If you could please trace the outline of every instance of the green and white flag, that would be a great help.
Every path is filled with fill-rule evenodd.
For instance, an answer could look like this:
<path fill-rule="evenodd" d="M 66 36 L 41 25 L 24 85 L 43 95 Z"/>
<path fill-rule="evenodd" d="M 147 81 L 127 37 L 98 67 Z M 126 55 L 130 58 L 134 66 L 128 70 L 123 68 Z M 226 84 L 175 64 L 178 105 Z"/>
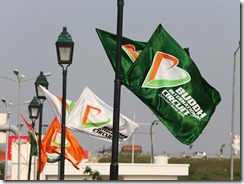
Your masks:
<path fill-rule="evenodd" d="M 133 63 L 129 68 L 125 74 L 122 74 L 122 83 L 150 108 L 152 111 L 174 136 L 181 142 L 188 145 L 194 142 L 202 132 L 206 126 L 215 110 L 216 107 L 221 100 L 219 92 L 207 83 L 205 79 L 201 75 L 198 69 L 190 57 L 188 51 L 180 46 L 166 31 L 161 25 L 159 25 L 135 61 L 131 60 Z M 110 42 L 103 42 L 107 39 L 103 39 L 99 36 L 104 46 L 105 45 L 110 45 Z M 126 54 L 123 49 L 122 58 Z M 114 56 L 109 57 L 111 64 L 112 62 L 110 58 Z M 122 38 L 122 40 L 122 46 L 124 43 Z M 105 46 L 105 50 L 109 46 Z"/>
<path fill-rule="evenodd" d="M 146 43 L 144 42 L 136 41 L 123 37 L 122 40 L 122 48 L 124 52 L 122 52 L 121 57 L 121 77 L 123 78 L 125 75 L 129 70 L 138 56 L 141 51 L 143 50 L 146 45 Z M 96 29 L 96 31 L 101 41 L 113 68 L 115 71 L 116 59 L 116 35 L 113 34 L 99 29 Z"/>
<path fill-rule="evenodd" d="M 28 129 L 28 134 L 31 146 L 31 154 L 37 156 L 38 152 L 38 145 L 37 147 L 38 141 L 38 136 L 37 138 L 38 132 L 37 134 L 32 126 L 25 117 L 21 114 L 21 116 L 26 125 Z"/>
<path fill-rule="evenodd" d="M 28 131 L 28 135 L 30 140 L 31 148 L 31 154 L 37 156 L 38 152 L 37 147 L 37 143 L 35 139 L 30 131 Z"/>
<path fill-rule="evenodd" d="M 66 127 L 71 130 L 86 133 L 96 138 L 108 141 L 112 141 L 113 134 L 112 129 L 113 131 L 113 109 L 92 92 L 87 86 L 80 96 L 77 102 L 66 100 L 66 110 L 67 114 L 66 119 Z M 130 140 L 136 129 L 140 126 L 125 116 L 120 113 L 119 132 L 119 142 L 121 143 Z M 54 95 L 44 87 L 40 86 L 56 116 L 60 121 L 61 117 L 61 113 L 62 107 L 60 98 Z"/>
<path fill-rule="evenodd" d="M 66 126 L 70 129 L 75 131 L 84 132 L 88 134 L 93 137 L 108 141 L 112 141 L 113 133 L 113 108 L 108 105 L 97 96 L 86 86 L 77 102 L 72 111 L 71 115 L 66 122 Z M 120 114 L 119 121 L 119 143 L 121 143 L 130 140 L 137 128 L 139 128 L 139 125 L 122 114 Z"/>

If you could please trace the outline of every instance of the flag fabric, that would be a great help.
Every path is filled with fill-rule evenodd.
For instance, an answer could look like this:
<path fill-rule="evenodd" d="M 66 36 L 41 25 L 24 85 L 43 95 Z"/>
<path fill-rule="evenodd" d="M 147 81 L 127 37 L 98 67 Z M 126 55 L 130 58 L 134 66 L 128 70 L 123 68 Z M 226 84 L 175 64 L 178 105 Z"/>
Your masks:
<path fill-rule="evenodd" d="M 123 37 L 122 40 L 122 48 L 124 51 L 121 55 L 121 77 L 123 78 L 133 64 L 136 59 L 141 51 L 142 50 L 143 50 L 147 43 L 139 41 L 135 41 L 125 37 Z M 96 29 L 96 31 L 101 41 L 113 68 L 115 71 L 116 59 L 116 47 L 117 43 L 116 39 L 117 39 L 116 35 L 113 34 L 99 29 Z"/>
<path fill-rule="evenodd" d="M 21 114 L 21 116 L 26 125 L 28 129 L 28 134 L 31 146 L 31 154 L 37 156 L 38 152 L 38 145 L 37 147 L 38 141 L 37 136 L 35 131 L 32 126 L 25 117 Z"/>
<path fill-rule="evenodd" d="M 47 161 L 49 163 L 53 163 L 57 162 L 61 160 L 61 158 L 60 154 L 56 153 L 46 153 L 48 158 Z"/>
<path fill-rule="evenodd" d="M 113 133 L 112 135 L 113 125 L 113 109 L 104 102 L 98 97 L 87 87 L 86 87 L 82 93 L 75 106 L 72 112 L 72 117 L 71 115 L 66 123 L 68 128 L 78 131 L 84 132 L 94 137 L 109 141 L 112 141 Z M 124 142 L 130 139 L 133 134 L 139 126 L 139 125 L 134 122 L 125 116 L 120 113 L 119 124 L 119 143 Z"/>
<path fill-rule="evenodd" d="M 122 37 L 122 48 L 123 52 L 121 54 L 121 77 L 123 81 L 124 77 L 130 69 L 131 67 L 138 57 L 140 53 L 145 47 L 147 43 L 146 42 L 138 41 L 133 40 L 125 37 Z M 115 72 L 116 64 L 116 53 L 117 37 L 116 35 L 100 29 L 96 28 L 96 31 L 104 48 L 107 55 L 114 70 Z M 189 50 L 188 48 L 184 48 L 184 49 L 189 55 Z"/>
<path fill-rule="evenodd" d="M 103 139 L 103 140 L 112 141 L 113 116 L 113 109 L 104 102 L 99 98 L 87 87 L 86 87 L 80 96 L 77 102 L 73 102 L 74 106 L 72 106 L 72 109 L 66 117 L 66 127 L 72 130 L 81 132 L 86 133 L 96 138 Z M 119 139 L 119 143 L 129 140 L 132 136 L 135 130 L 140 126 L 125 116 L 120 113 L 119 134 L 120 134 Z M 61 109 L 62 104 L 58 102 L 57 98 L 46 89 L 43 87 L 41 87 L 47 99 L 51 105 L 51 107 L 54 111 L 55 115 L 61 120 L 61 113 L 62 107 Z"/>
<path fill-rule="evenodd" d="M 199 70 L 190 57 L 188 50 L 181 47 L 166 31 L 160 24 L 134 62 L 129 67 L 129 68 L 122 78 L 122 83 L 141 100 L 144 104 L 148 106 L 157 117 L 178 140 L 183 143 L 188 145 L 193 143 L 199 136 L 208 123 L 217 106 L 221 100 L 219 92 L 210 85 L 207 82 L 201 75 Z M 99 35 L 105 50 L 109 57 L 111 63 L 112 63 L 111 58 L 114 57 L 111 53 L 107 52 L 106 48 L 115 46 L 105 39 L 101 39 L 101 35 Z M 105 37 L 107 35 L 100 31 L 99 33 Z M 127 54 L 123 49 L 123 55 Z M 122 45 L 124 44 L 122 40 Z"/>
<path fill-rule="evenodd" d="M 37 134 L 38 135 L 32 127 L 26 118 L 22 115 L 21 116 L 22 118 L 27 126 L 27 127 L 29 131 L 28 130 L 28 135 L 30 138 L 31 150 L 31 154 L 37 156 L 38 156 L 38 138 Z M 60 160 L 60 155 L 55 153 L 47 153 L 48 158 L 47 162 L 52 163 L 56 162 Z"/>
<path fill-rule="evenodd" d="M 235 134 L 233 135 L 232 136 L 232 142 L 231 144 L 233 151 L 234 149 L 234 153 L 235 155 L 239 153 L 237 152 L 240 151 L 240 136 L 236 134 Z"/>
<path fill-rule="evenodd" d="M 42 149 L 41 153 L 40 174 L 43 170 L 45 165 L 48 160 L 48 156 L 46 155 L 49 155 L 53 153 L 61 154 L 61 126 L 59 122 L 57 117 L 55 117 L 42 140 L 41 145 L 41 149 Z M 65 142 L 65 159 L 69 160 L 76 169 L 79 169 L 78 164 L 83 160 L 84 156 L 83 150 L 82 148 L 76 139 L 68 129 L 66 129 Z"/>
<path fill-rule="evenodd" d="M 32 126 L 25 117 L 21 114 L 21 116 L 27 127 L 29 131 L 33 137 L 33 138 L 37 144 L 38 141 L 35 131 Z"/>
<path fill-rule="evenodd" d="M 37 143 L 33 136 L 30 132 L 31 131 L 28 131 L 28 135 L 30 139 L 31 149 L 31 154 L 37 156 L 38 152 L 38 148 Z"/>
<path fill-rule="evenodd" d="M 48 101 L 56 117 L 58 118 L 59 122 L 61 122 L 62 114 L 62 97 L 61 97 L 54 95 L 47 90 L 47 89 L 40 85 L 39 85 Z M 76 102 L 66 99 L 66 122 L 72 110 L 73 109 Z"/>

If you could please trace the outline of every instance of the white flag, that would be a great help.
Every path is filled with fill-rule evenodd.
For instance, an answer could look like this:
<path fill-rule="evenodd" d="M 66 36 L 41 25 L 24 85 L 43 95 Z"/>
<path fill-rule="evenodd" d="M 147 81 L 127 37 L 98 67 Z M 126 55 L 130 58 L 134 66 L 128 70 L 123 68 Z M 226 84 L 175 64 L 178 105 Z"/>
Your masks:
<path fill-rule="evenodd" d="M 58 118 L 59 122 L 61 122 L 62 114 L 62 98 L 58 96 L 56 96 L 51 93 L 45 88 L 43 86 L 39 85 L 43 92 L 51 107 L 56 117 Z M 68 118 L 69 117 L 72 110 L 75 104 L 75 103 L 76 102 L 72 101 L 66 99 L 66 122 Z"/>
<path fill-rule="evenodd" d="M 234 154 L 238 154 L 238 151 L 240 151 L 240 136 L 235 134 L 233 135 L 231 136 L 233 136 L 232 143 L 231 144 L 234 151 Z"/>
<path fill-rule="evenodd" d="M 82 93 L 80 97 L 76 103 L 74 102 L 68 101 L 66 105 L 66 113 L 68 106 L 70 106 L 68 102 L 71 102 L 73 108 L 69 108 L 69 113 L 66 117 L 66 124 L 67 128 L 73 130 L 87 133 L 92 136 L 98 138 L 109 141 L 112 141 L 113 117 L 113 109 L 96 96 L 87 86 Z M 128 118 L 120 114 L 119 131 L 119 142 L 123 142 L 129 140 L 135 131 L 135 130 L 140 126 Z M 61 115 L 62 105 L 58 98 L 50 93 L 47 89 L 41 88 L 55 113 L 56 116 L 60 116 L 57 118 L 61 119 Z"/>

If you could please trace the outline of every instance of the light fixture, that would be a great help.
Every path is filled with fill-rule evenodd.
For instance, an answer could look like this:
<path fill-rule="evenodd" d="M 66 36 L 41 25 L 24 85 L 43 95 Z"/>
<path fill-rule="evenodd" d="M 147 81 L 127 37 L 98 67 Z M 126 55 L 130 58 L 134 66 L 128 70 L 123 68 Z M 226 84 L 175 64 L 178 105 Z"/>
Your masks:
<path fill-rule="evenodd" d="M 67 74 L 67 69 L 72 63 L 74 44 L 74 43 L 71 36 L 67 31 L 67 27 L 63 27 L 63 30 L 59 36 L 57 41 L 56 44 L 58 63 L 62 68 L 63 72 L 63 80 L 62 109 L 61 126 L 61 149 L 60 158 L 61 156 L 60 165 L 59 178 L 60 180 L 64 180 L 65 162 L 65 145 L 66 117 L 66 110 L 65 106 L 66 102 Z"/>
<path fill-rule="evenodd" d="M 36 97 L 34 97 L 30 103 L 28 107 L 29 118 L 33 120 L 32 121 L 37 119 L 39 115 L 40 109 L 40 104 Z"/>
<path fill-rule="evenodd" d="M 67 27 L 63 27 L 63 30 L 59 36 L 57 41 L 56 44 L 56 48 L 58 60 L 58 64 L 60 65 L 65 64 L 72 64 L 73 52 L 74 47 L 74 43 L 71 36 L 67 31 Z"/>
<path fill-rule="evenodd" d="M 49 84 L 46 77 L 43 73 L 42 71 L 41 71 L 39 76 L 37 78 L 35 84 L 36 91 L 36 95 L 37 99 L 43 99 L 45 100 L 46 98 L 44 94 L 39 85 L 40 85 L 46 88 L 47 90 L 48 88 L 48 86 Z"/>

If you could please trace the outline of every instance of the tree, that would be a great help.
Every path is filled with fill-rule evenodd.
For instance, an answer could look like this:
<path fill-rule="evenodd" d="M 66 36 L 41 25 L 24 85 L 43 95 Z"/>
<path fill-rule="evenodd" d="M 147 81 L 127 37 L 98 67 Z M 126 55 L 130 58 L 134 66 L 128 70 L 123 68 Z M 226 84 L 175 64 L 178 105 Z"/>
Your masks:
<path fill-rule="evenodd" d="M 102 180 L 102 178 L 99 172 L 95 170 L 93 170 L 88 166 L 87 165 L 83 173 L 85 176 L 85 180 L 86 180 L 90 177 L 92 177 L 92 180 Z"/>
<path fill-rule="evenodd" d="M 223 152 L 225 145 L 226 144 L 222 144 L 220 148 L 220 153 L 222 159 L 223 157 Z"/>

